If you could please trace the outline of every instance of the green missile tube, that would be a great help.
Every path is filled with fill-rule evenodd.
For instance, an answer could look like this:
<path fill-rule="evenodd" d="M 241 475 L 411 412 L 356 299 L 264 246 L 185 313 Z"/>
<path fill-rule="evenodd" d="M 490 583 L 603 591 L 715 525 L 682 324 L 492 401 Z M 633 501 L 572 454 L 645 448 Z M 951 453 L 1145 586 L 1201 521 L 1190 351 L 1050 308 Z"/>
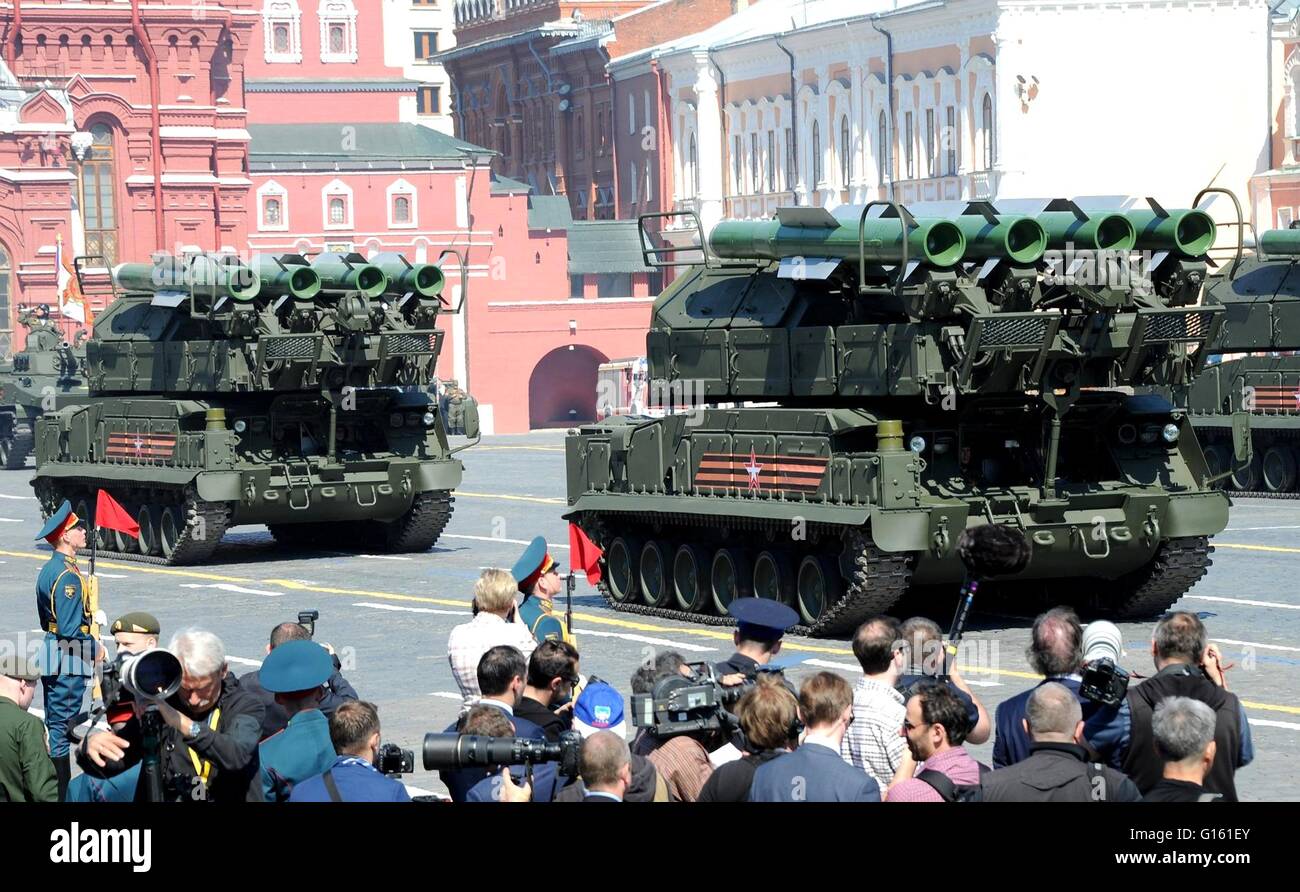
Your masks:
<path fill-rule="evenodd" d="M 1130 210 L 1122 213 L 1132 223 L 1137 233 L 1136 247 L 1143 250 L 1171 250 L 1193 257 L 1204 255 L 1213 245 L 1217 233 L 1213 219 L 1203 211 L 1182 209 L 1167 211 L 1164 217 L 1151 210 Z"/>
<path fill-rule="evenodd" d="M 1271 256 L 1300 256 L 1300 230 L 1285 229 L 1287 230 L 1268 230 L 1261 233 L 1258 239 L 1257 246 L 1259 252 Z"/>
<path fill-rule="evenodd" d="M 256 269 L 262 281 L 262 292 L 265 296 L 272 297 L 287 295 L 297 300 L 312 300 L 321 290 L 321 277 L 312 267 L 278 262 L 276 258 L 270 255 L 259 255 L 256 262 Z"/>
<path fill-rule="evenodd" d="M 717 256 L 729 259 L 749 260 L 756 259 L 778 260 L 795 257 L 833 257 L 856 260 L 859 256 L 859 233 L 857 224 L 846 223 L 837 227 L 783 226 L 776 220 L 757 221 L 722 221 L 715 226 L 709 238 L 710 247 Z M 950 221 L 931 219 L 917 222 L 906 234 L 909 259 L 925 262 L 936 267 L 950 267 L 960 260 L 966 248 L 966 240 L 960 228 Z M 865 221 L 862 254 L 865 260 L 889 263 L 902 262 L 903 225 L 897 218 L 874 218 Z"/>
<path fill-rule="evenodd" d="M 413 292 L 423 298 L 429 299 L 438 297 L 444 288 L 445 278 L 441 268 L 432 264 L 411 264 L 399 253 L 383 253 L 374 257 L 371 262 L 389 278 L 388 292 L 397 293 Z"/>
<path fill-rule="evenodd" d="M 325 253 L 317 256 L 311 262 L 309 267 L 319 274 L 322 291 L 356 291 L 366 298 L 376 298 L 389 290 L 388 276 L 376 266 L 368 263 L 349 262 L 344 255 L 333 253 Z"/>
<path fill-rule="evenodd" d="M 1033 264 L 1041 258 L 1048 246 L 1048 237 L 1042 225 L 1031 217 L 1000 217 L 995 221 L 991 221 L 980 215 L 967 214 L 956 217 L 951 220 L 962 232 L 966 242 L 964 257 L 982 259 L 993 257 L 1006 257 L 1019 264 Z"/>
<path fill-rule="evenodd" d="M 207 256 L 184 259 L 162 254 L 154 263 L 122 263 L 113 270 L 112 277 L 116 286 L 128 291 L 174 291 L 193 292 L 202 296 L 226 297 L 241 303 L 252 301 L 260 293 L 261 281 L 255 271 L 243 266 L 227 265 Z"/>
<path fill-rule="evenodd" d="M 1070 211 L 1049 211 L 1036 215 L 1035 219 L 1042 225 L 1047 236 L 1049 250 L 1064 250 L 1071 246 L 1076 250 L 1099 250 L 1125 252 L 1131 251 L 1136 244 L 1137 236 L 1134 224 L 1122 214 L 1111 212 L 1097 212 L 1082 220 Z"/>

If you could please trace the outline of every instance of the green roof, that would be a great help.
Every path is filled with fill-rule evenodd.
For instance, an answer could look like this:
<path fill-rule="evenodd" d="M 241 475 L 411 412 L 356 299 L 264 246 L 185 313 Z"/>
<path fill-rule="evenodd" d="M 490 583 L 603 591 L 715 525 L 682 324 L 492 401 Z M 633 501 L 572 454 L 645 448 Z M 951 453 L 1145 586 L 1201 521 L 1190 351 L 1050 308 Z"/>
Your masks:
<path fill-rule="evenodd" d="M 568 270 L 570 274 L 632 273 L 651 271 L 643 262 L 638 225 L 635 220 L 615 220 L 611 221 L 575 221 L 568 227 Z"/>
<path fill-rule="evenodd" d="M 529 230 L 566 230 L 572 228 L 573 222 L 568 197 L 561 195 L 537 195 L 529 197 L 528 224 Z"/>
<path fill-rule="evenodd" d="M 250 143 L 250 166 L 254 171 L 331 168 L 364 169 L 377 168 L 426 167 L 437 161 L 460 161 L 470 154 L 496 153 L 421 125 L 401 123 L 339 123 L 312 124 L 249 124 Z"/>
<path fill-rule="evenodd" d="M 531 187 L 526 183 L 495 173 L 492 174 L 491 194 L 527 193 L 531 191 Z"/>

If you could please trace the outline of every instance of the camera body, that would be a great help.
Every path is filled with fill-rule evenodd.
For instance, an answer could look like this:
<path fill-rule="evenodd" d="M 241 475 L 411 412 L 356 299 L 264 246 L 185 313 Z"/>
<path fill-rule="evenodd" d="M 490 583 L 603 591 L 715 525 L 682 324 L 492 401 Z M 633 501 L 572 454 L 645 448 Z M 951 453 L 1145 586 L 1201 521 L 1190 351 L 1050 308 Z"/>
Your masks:
<path fill-rule="evenodd" d="M 634 694 L 631 699 L 632 724 L 659 739 L 700 731 L 720 731 L 732 733 L 738 730 L 738 723 L 731 710 L 755 680 L 747 678 L 741 685 L 723 686 L 718 679 L 713 666 L 707 663 L 686 663 L 692 673 L 690 677 L 678 674 L 660 679 L 650 694 Z"/>
<path fill-rule="evenodd" d="M 582 745 L 582 736 L 574 730 L 561 733 L 559 742 L 517 737 L 495 737 L 449 733 L 431 733 L 425 735 L 423 747 L 423 765 L 426 770 L 441 770 L 473 767 L 494 768 L 503 766 L 528 765 L 550 762 L 556 762 L 558 774 L 571 778 L 579 775 L 579 761 Z"/>
<path fill-rule="evenodd" d="M 384 775 L 398 775 L 414 773 L 415 768 L 414 756 L 413 751 L 401 749 L 399 745 L 390 742 L 381 744 L 377 752 L 376 768 Z"/>
<path fill-rule="evenodd" d="M 315 628 L 315 624 L 320 615 L 318 610 L 309 610 L 305 611 L 299 611 L 297 620 L 298 624 L 302 626 L 308 630 L 310 636 L 314 639 Z"/>
<path fill-rule="evenodd" d="M 1130 680 L 1130 674 L 1107 656 L 1087 662 L 1084 667 L 1080 689 L 1080 695 L 1090 701 L 1109 706 L 1117 706 L 1124 700 Z"/>

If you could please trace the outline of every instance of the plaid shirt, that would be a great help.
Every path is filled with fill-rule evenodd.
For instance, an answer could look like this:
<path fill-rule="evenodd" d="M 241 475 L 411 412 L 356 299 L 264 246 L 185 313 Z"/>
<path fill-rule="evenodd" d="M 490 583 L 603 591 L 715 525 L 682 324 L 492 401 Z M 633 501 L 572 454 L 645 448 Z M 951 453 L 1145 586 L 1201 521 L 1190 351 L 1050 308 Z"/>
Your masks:
<path fill-rule="evenodd" d="M 645 757 L 652 763 L 666 783 L 673 798 L 678 801 L 695 802 L 714 769 L 708 753 L 700 743 L 686 735 L 680 735 L 662 742 Z"/>
<path fill-rule="evenodd" d="M 467 704 L 481 696 L 477 678 L 477 666 L 484 653 L 495 646 L 508 645 L 519 648 L 526 661 L 536 646 L 536 642 L 525 626 L 518 622 L 507 622 L 495 614 L 484 611 L 475 616 L 471 621 L 454 627 L 450 634 L 448 642 L 448 660 L 455 680 Z"/>
<path fill-rule="evenodd" d="M 841 754 L 845 761 L 863 770 L 875 780 L 882 791 L 888 787 L 907 750 L 906 740 L 900 735 L 907 708 L 902 694 L 883 682 L 863 677 L 854 690 L 853 719 L 841 743 Z"/>
<path fill-rule="evenodd" d="M 916 767 L 916 775 L 926 770 L 936 771 L 946 776 L 955 786 L 980 784 L 979 763 L 961 746 L 956 746 L 935 754 Z M 930 784 L 914 777 L 901 781 L 888 791 L 886 802 L 944 802 L 942 797 Z"/>

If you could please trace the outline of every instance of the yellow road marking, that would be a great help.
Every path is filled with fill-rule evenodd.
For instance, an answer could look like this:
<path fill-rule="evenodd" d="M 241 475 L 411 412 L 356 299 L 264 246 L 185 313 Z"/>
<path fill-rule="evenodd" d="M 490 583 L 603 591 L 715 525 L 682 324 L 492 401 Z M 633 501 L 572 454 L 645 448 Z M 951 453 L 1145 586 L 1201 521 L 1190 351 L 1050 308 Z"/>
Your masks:
<path fill-rule="evenodd" d="M 1256 551 L 1288 553 L 1300 553 L 1300 548 L 1294 547 L 1268 546 L 1230 543 L 1211 542 L 1215 548 L 1223 548 Z"/>
<path fill-rule="evenodd" d="M 1300 715 L 1300 707 L 1270 704 L 1241 700 L 1242 705 L 1247 708 L 1274 711 L 1298 715 Z"/>
<path fill-rule="evenodd" d="M 543 497 L 471 492 L 456 490 L 453 495 L 457 498 L 464 497 L 528 502 L 546 504 L 567 505 L 566 499 Z"/>
<path fill-rule="evenodd" d="M 131 562 L 121 562 L 99 559 L 95 562 L 97 568 L 120 569 L 159 575 L 166 575 L 226 582 L 251 582 L 250 578 L 210 573 L 193 570 L 153 566 Z M 0 551 L 0 555 L 40 561 L 49 560 L 49 554 L 6 551 Z M 88 552 L 83 552 L 79 558 L 88 562 Z"/>

